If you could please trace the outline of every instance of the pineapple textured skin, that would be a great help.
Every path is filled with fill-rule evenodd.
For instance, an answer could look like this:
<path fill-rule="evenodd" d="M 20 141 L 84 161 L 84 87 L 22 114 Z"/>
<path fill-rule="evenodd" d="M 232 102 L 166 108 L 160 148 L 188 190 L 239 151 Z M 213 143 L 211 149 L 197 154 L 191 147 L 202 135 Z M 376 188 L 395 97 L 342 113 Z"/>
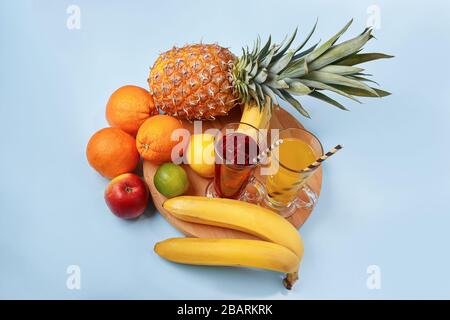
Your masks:
<path fill-rule="evenodd" d="M 185 46 L 181 48 L 174 48 L 160 55 L 151 69 L 148 82 L 156 107 L 170 115 L 191 120 L 213 119 L 217 116 L 227 115 L 228 111 L 239 104 L 239 97 L 232 83 L 231 70 L 236 58 L 229 50 L 214 44 L 196 44 Z"/>

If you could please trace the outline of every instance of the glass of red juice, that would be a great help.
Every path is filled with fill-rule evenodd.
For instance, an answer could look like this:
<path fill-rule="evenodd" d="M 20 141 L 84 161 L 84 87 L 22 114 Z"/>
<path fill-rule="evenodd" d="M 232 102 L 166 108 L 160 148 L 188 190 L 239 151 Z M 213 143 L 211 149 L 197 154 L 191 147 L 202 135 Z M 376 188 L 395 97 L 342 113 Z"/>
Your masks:
<path fill-rule="evenodd" d="M 241 198 L 247 185 L 252 179 L 257 164 L 255 160 L 259 153 L 259 143 L 261 135 L 258 129 L 246 123 L 230 123 L 223 128 L 215 138 L 215 172 L 214 181 L 209 184 L 207 188 L 206 195 L 210 197 L 237 199 Z"/>

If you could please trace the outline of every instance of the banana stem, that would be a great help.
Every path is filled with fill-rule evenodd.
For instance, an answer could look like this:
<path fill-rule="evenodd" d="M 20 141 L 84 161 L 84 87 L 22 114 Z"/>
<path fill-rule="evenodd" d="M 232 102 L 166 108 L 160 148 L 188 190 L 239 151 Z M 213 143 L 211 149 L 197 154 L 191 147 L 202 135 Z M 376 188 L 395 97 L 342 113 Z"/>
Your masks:
<path fill-rule="evenodd" d="M 261 106 L 258 106 L 255 100 L 251 100 L 244 105 L 242 114 L 241 121 L 242 122 L 249 124 L 259 129 L 268 129 L 270 124 L 270 120 L 272 115 L 272 103 L 270 97 L 266 97 L 265 105 Z"/>
<path fill-rule="evenodd" d="M 269 96 L 267 98 L 265 106 L 258 106 L 255 100 L 252 99 L 243 106 L 242 116 L 240 122 L 250 125 L 251 127 L 241 124 L 237 131 L 245 134 L 253 138 L 257 143 L 261 143 L 260 139 L 263 137 L 258 130 L 265 129 L 269 128 L 272 112 L 272 108 Z"/>
<path fill-rule="evenodd" d="M 284 279 L 283 280 L 283 285 L 284 285 L 286 289 L 291 290 L 293 287 L 295 283 L 298 279 L 298 271 L 296 271 L 292 273 L 288 273 Z"/>

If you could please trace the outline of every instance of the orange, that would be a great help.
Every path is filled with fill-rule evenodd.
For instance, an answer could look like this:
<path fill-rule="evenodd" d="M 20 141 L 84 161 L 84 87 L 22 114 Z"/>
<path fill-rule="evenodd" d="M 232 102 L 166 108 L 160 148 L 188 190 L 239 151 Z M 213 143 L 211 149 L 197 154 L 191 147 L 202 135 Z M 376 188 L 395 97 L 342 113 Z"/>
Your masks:
<path fill-rule="evenodd" d="M 169 115 L 158 115 L 151 117 L 144 122 L 137 133 L 136 144 L 138 151 L 144 159 L 157 163 L 169 162 L 172 161 L 172 150 L 183 138 L 173 141 L 171 137 L 174 130 L 183 128 L 181 121 Z"/>
<path fill-rule="evenodd" d="M 136 167 L 139 161 L 139 153 L 137 152 L 135 139 L 130 135 L 118 128 L 104 128 L 95 133 L 90 139 L 87 146 L 86 153 L 89 164 L 104 177 L 111 179 L 121 174 L 133 171 Z"/>
<path fill-rule="evenodd" d="M 142 123 L 149 117 L 158 113 L 158 111 L 154 104 L 152 95 L 146 90 L 140 87 L 131 85 L 126 85 L 116 90 L 111 96 L 107 104 L 106 111 L 106 118 L 111 127 L 117 127 L 134 136 L 135 136 Z"/>

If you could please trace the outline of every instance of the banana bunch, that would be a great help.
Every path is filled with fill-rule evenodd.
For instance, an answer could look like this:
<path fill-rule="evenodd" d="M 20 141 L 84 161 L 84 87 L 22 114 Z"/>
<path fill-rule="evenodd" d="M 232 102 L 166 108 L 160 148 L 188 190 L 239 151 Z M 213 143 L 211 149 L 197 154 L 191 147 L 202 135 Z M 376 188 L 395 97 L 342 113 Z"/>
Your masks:
<path fill-rule="evenodd" d="M 287 289 L 291 289 L 298 277 L 299 265 L 303 255 L 303 242 L 297 230 L 286 220 L 274 212 L 256 205 L 236 200 L 200 197 L 196 196 L 181 196 L 164 201 L 163 207 L 180 220 L 197 223 L 222 227 L 242 231 L 258 237 L 264 240 L 230 239 L 182 238 L 173 238 L 155 244 L 155 252 L 162 257 L 172 262 L 197 265 L 238 266 L 251 267 L 281 272 L 288 274 L 282 282 Z"/>

